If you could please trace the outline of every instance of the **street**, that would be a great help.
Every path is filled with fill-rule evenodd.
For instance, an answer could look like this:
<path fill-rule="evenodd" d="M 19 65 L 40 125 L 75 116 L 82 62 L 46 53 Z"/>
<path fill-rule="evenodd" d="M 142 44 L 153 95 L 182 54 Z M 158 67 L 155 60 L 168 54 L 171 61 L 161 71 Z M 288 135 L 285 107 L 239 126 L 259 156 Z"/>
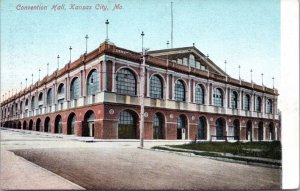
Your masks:
<path fill-rule="evenodd" d="M 58 138 L 51 136 L 28 134 L 6 130 L 1 130 L 1 152 L 1 157 L 6 157 L 2 152 L 7 152 L 9 150 L 15 153 L 14 158 L 22 157 L 76 184 L 67 186 L 62 184 L 57 184 L 57 189 L 71 189 L 77 186 L 75 189 L 85 188 L 86 189 L 281 189 L 281 169 L 276 169 L 225 162 L 199 157 L 184 156 L 173 153 L 155 151 L 147 149 L 138 149 L 139 141 L 117 142 L 84 142 L 67 138 Z M 1 188 L 14 189 L 14 177 L 10 176 L 5 176 L 11 168 L 1 169 Z M 162 142 L 158 143 L 145 141 L 146 148 L 159 144 L 175 144 L 175 142 Z M 48 179 L 39 179 L 34 180 L 42 184 L 36 185 L 36 189 L 41 189 Z M 1 166 L 6 166 L 10 164 L 2 164 L 9 161 L 1 159 Z M 17 171 L 14 175 L 17 179 L 21 178 Z M 25 180 L 28 178 L 23 176 L 21 179 Z"/>

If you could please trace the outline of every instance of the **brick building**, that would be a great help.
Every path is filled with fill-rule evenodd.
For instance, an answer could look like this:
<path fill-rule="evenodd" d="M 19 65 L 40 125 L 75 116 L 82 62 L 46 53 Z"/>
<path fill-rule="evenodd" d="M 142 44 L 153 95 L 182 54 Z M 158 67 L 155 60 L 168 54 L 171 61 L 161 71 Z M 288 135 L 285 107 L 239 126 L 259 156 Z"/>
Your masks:
<path fill-rule="evenodd" d="M 135 52 L 118 47 L 111 43 L 105 41 L 96 49 L 89 53 L 83 55 L 75 61 L 67 64 L 61 69 L 30 86 L 1 103 L 1 125 L 5 127 L 66 134 L 74 134 L 78 136 L 91 136 L 101 139 L 139 139 L 139 115 L 140 111 L 139 98 L 140 87 L 145 90 L 145 120 L 144 127 L 145 139 L 197 139 L 202 140 L 223 139 L 230 135 L 230 139 L 253 140 L 280 140 L 281 134 L 279 117 L 277 109 L 278 90 L 232 78 L 228 75 L 194 46 L 153 51 L 148 52 L 146 58 L 146 65 L 145 84 L 140 85 L 141 64 L 142 60 L 141 53 Z"/>

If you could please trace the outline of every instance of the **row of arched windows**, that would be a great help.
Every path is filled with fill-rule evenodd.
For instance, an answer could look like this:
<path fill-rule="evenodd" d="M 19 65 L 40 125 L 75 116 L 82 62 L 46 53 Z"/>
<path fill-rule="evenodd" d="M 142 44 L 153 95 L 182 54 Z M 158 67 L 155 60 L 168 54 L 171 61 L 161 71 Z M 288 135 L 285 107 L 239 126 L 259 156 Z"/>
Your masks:
<path fill-rule="evenodd" d="M 122 68 L 117 72 L 116 81 L 116 92 L 121 94 L 132 95 L 137 95 L 137 80 L 134 74 L 130 69 L 126 68 Z M 162 77 L 156 74 L 150 78 L 149 94 L 151 98 L 159 99 L 163 99 L 164 95 L 164 83 Z M 86 95 L 95 95 L 100 89 L 100 77 L 98 72 L 94 68 L 89 74 L 87 78 L 86 87 Z M 180 79 L 175 82 L 174 97 L 175 101 L 186 101 L 186 86 L 183 80 Z M 80 80 L 78 77 L 74 77 L 70 84 L 70 100 L 78 99 L 81 95 L 81 89 Z M 214 88 L 212 98 L 213 96 L 213 105 L 219 107 L 224 107 L 224 94 L 221 88 Z M 195 103 L 200 104 L 205 104 L 205 90 L 203 86 L 198 83 L 195 88 Z M 58 103 L 64 102 L 65 86 L 62 82 L 58 87 L 57 94 L 58 92 Z M 236 109 L 238 108 L 238 95 L 236 91 L 232 91 L 231 96 L 231 108 Z M 53 91 L 50 87 L 47 92 L 46 103 L 49 106 L 53 104 Z M 250 95 L 246 94 L 244 98 L 243 110 L 250 111 Z M 267 98 L 266 103 L 266 113 L 272 113 L 272 100 Z M 261 112 L 262 101 L 260 97 L 256 97 L 256 111 Z M 33 110 L 36 104 L 35 99 L 35 95 L 31 99 L 31 105 L 30 109 Z M 41 102 L 43 99 L 43 93 L 41 92 L 38 97 L 38 102 Z M 25 106 L 28 106 L 28 99 L 26 99 Z M 22 110 L 22 103 L 20 106 Z"/>

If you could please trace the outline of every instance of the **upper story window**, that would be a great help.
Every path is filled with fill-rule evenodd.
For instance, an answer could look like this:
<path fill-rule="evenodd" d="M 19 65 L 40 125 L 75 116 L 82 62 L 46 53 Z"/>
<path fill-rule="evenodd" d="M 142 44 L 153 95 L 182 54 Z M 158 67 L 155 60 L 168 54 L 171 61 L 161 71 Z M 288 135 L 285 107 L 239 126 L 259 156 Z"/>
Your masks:
<path fill-rule="evenodd" d="M 256 102 L 256 110 L 257 112 L 261 112 L 261 109 L 262 101 L 261 97 L 257 97 Z"/>
<path fill-rule="evenodd" d="M 136 79 L 133 73 L 128 69 L 120 69 L 117 73 L 116 79 L 117 93 L 125 94 L 130 95 L 136 95 L 137 91 L 137 86 Z"/>
<path fill-rule="evenodd" d="M 50 88 L 47 93 L 47 104 L 48 106 L 52 105 L 52 98 L 53 94 L 52 96 L 53 92 L 52 94 L 52 88 Z"/>
<path fill-rule="evenodd" d="M 155 98 L 162 99 L 163 97 L 163 84 L 161 79 L 158 75 L 154 75 L 151 77 L 150 84 L 150 96 L 151 98 Z"/>
<path fill-rule="evenodd" d="M 184 82 L 181 80 L 177 80 L 175 84 L 175 100 L 178 101 L 185 101 L 185 89 Z"/>
<path fill-rule="evenodd" d="M 232 90 L 231 97 L 231 108 L 233 109 L 237 109 L 238 107 L 238 96 L 237 92 L 233 91 Z"/>
<path fill-rule="evenodd" d="M 191 67 L 195 67 L 195 58 L 193 54 L 190 54 L 189 59 L 189 64 Z"/>
<path fill-rule="evenodd" d="M 75 77 L 72 81 L 70 85 L 70 98 L 71 100 L 76 99 L 78 99 L 80 96 L 80 85 L 79 78 Z"/>
<path fill-rule="evenodd" d="M 31 100 L 31 110 L 34 110 L 35 108 L 35 96 L 33 96 Z"/>
<path fill-rule="evenodd" d="M 250 97 L 247 93 L 244 98 L 244 110 L 249 111 L 250 109 Z"/>
<path fill-rule="evenodd" d="M 202 85 L 198 84 L 195 89 L 195 102 L 198 104 L 204 104 L 204 87 L 203 89 Z"/>
<path fill-rule="evenodd" d="M 29 106 L 28 105 L 28 99 L 26 99 L 25 103 L 25 107 Z"/>
<path fill-rule="evenodd" d="M 221 89 L 219 88 L 215 88 L 213 94 L 214 106 L 221 107 L 223 107 L 223 93 Z"/>
<path fill-rule="evenodd" d="M 58 88 L 58 93 L 57 91 L 58 95 L 60 95 L 64 94 L 64 85 L 65 84 L 61 83 Z"/>
<path fill-rule="evenodd" d="M 20 105 L 20 112 L 24 111 L 23 110 L 22 106 L 23 108 L 23 102 L 21 100 Z"/>
<path fill-rule="evenodd" d="M 272 101 L 271 99 L 267 99 L 266 104 L 266 113 L 272 113 L 273 108 Z"/>
<path fill-rule="evenodd" d="M 88 75 L 87 82 L 87 93 L 88 97 L 90 95 L 95 95 L 99 90 L 99 78 L 98 74 L 96 70 L 94 70 Z"/>
<path fill-rule="evenodd" d="M 188 65 L 188 59 L 184 57 L 183 60 L 183 65 Z"/>
<path fill-rule="evenodd" d="M 38 97 L 38 101 L 42 101 L 43 99 L 43 93 L 41 92 Z"/>

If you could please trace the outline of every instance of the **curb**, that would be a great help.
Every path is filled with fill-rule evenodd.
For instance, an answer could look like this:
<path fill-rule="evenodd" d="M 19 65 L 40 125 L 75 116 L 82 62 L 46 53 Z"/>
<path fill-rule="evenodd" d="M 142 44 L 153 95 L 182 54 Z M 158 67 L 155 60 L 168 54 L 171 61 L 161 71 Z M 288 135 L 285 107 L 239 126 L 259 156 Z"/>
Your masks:
<path fill-rule="evenodd" d="M 256 162 L 247 162 L 245 161 L 226 158 L 220 157 L 213 157 L 209 156 L 197 155 L 193 153 L 187 152 L 180 152 L 173 150 L 154 149 L 150 148 L 142 148 L 138 147 L 138 148 L 147 150 L 154 151 L 162 152 L 171 153 L 184 156 L 192 157 L 205 158 L 219 161 L 235 163 L 240 164 L 255 166 L 266 167 L 268 168 L 281 169 L 281 166 L 279 166 L 268 164 Z"/>

